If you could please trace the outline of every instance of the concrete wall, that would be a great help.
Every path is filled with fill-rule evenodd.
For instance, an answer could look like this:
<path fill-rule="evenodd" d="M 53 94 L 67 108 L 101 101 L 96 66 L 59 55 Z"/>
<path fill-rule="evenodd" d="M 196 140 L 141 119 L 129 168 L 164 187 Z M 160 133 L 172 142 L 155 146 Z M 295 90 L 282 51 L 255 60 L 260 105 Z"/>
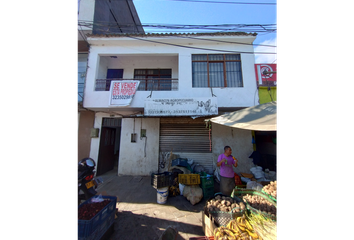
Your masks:
<path fill-rule="evenodd" d="M 122 118 L 122 127 L 119 158 L 118 175 L 133 175 L 150 176 L 152 172 L 158 172 L 159 148 L 159 126 L 160 122 L 159 118 L 135 118 L 135 131 L 134 128 L 134 118 Z M 131 143 L 131 133 L 137 133 L 137 138 L 135 143 Z M 146 138 L 140 138 L 140 129 L 146 129 Z"/>
<path fill-rule="evenodd" d="M 218 157 L 220 154 L 224 153 L 224 147 L 227 145 L 231 147 L 232 151 L 232 155 L 238 159 L 238 167 L 233 169 L 237 173 L 243 172 L 246 173 L 251 173 L 249 169 L 254 166 L 252 159 L 248 158 L 253 151 L 252 137 L 252 133 L 250 130 L 246 130 L 234 128 L 229 127 L 218 124 L 212 123 L 212 144 L 213 158 L 215 165 L 214 169 L 215 169 Z"/>

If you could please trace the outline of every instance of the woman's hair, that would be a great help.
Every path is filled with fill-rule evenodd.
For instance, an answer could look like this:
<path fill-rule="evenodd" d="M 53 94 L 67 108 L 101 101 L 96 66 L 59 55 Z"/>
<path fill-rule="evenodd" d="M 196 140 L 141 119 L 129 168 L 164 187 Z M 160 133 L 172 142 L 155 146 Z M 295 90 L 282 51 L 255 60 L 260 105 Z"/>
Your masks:
<path fill-rule="evenodd" d="M 230 148 L 232 147 L 229 146 L 225 146 L 224 148 L 224 152 L 225 151 Z"/>

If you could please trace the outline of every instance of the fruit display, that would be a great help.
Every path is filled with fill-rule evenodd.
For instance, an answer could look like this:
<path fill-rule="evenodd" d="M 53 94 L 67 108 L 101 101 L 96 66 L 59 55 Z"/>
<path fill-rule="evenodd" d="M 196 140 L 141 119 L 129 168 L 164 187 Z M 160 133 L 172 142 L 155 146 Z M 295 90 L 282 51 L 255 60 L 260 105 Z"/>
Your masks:
<path fill-rule="evenodd" d="M 247 195 L 243 196 L 243 200 L 247 202 L 250 206 L 258 210 L 265 212 L 270 215 L 274 217 L 276 217 L 276 207 L 270 202 L 262 197 L 255 195 L 245 194 Z"/>
<path fill-rule="evenodd" d="M 270 184 L 267 185 L 262 188 L 263 191 L 269 195 L 270 195 L 275 198 L 277 198 L 277 185 L 276 181 L 271 181 Z"/>
<path fill-rule="evenodd" d="M 245 215 L 242 215 L 230 221 L 229 222 L 226 227 L 221 226 L 221 227 L 215 229 L 214 232 L 214 236 L 215 240 L 247 240 L 258 239 L 262 239 L 255 231 Z"/>
<path fill-rule="evenodd" d="M 78 219 L 81 220 L 90 220 L 106 206 L 112 201 L 110 200 L 104 200 L 101 202 L 94 202 L 86 204 L 85 204 L 78 209 Z"/>
<path fill-rule="evenodd" d="M 215 197 L 209 200 L 206 204 L 207 208 L 209 212 L 217 211 L 230 212 L 239 212 L 243 211 L 246 207 L 244 203 L 240 201 L 238 202 L 237 200 L 230 197 L 218 195 L 215 196 Z"/>

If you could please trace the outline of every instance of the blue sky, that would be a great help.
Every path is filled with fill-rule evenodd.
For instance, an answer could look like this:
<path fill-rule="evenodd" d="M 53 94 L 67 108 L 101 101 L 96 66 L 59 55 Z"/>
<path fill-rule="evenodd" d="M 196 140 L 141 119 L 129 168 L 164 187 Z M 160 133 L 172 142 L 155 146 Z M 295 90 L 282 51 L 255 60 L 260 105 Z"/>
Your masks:
<path fill-rule="evenodd" d="M 171 24 L 194 25 L 199 25 L 204 24 L 208 25 L 229 24 L 276 24 L 277 9 L 276 5 L 247 5 L 239 4 L 217 3 L 195 2 L 188 2 L 168 0 L 133 0 L 136 9 L 142 24 Z M 259 33 L 253 44 L 264 44 L 276 46 L 276 33 Z M 276 54 L 260 54 L 256 56 L 256 63 L 277 63 L 276 58 Z M 277 3 L 273 0 L 206 0 L 204 1 L 223 2 L 246 2 L 269 3 Z M 276 52 L 276 48 L 272 47 L 255 47 L 255 51 L 260 52 Z M 167 29 L 166 32 L 178 32 L 175 30 Z M 146 33 L 154 30 L 145 28 Z M 236 31 L 243 31 L 242 27 L 241 29 Z M 153 31 L 163 31 L 157 29 Z M 177 31 L 179 32 L 185 32 L 187 31 Z"/>

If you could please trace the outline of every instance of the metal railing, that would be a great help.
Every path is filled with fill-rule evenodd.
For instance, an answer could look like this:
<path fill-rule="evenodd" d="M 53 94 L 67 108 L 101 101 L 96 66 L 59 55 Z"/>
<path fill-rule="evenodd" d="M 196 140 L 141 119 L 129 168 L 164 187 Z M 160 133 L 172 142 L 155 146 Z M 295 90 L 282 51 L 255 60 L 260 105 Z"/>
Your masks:
<path fill-rule="evenodd" d="M 137 91 L 178 91 L 178 79 L 168 78 L 161 78 L 159 79 L 96 79 L 95 90 L 96 91 L 109 91 L 110 89 L 111 81 L 114 80 L 118 80 L 122 81 L 129 80 L 136 80 L 140 81 L 139 87 L 138 87 Z"/>

